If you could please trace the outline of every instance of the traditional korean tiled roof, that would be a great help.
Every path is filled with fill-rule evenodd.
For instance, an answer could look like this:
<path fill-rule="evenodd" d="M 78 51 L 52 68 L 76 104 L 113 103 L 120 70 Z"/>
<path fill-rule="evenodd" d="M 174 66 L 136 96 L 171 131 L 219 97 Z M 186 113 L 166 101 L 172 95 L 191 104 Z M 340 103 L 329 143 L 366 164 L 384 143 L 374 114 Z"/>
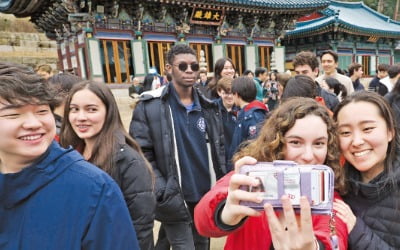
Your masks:
<path fill-rule="evenodd" d="M 293 20 L 304 14 L 313 12 L 325 8 L 329 5 L 330 0 L 206 0 L 171 0 L 167 1 L 163 0 L 151 0 L 152 8 L 158 4 L 169 4 L 177 6 L 181 5 L 191 7 L 207 7 L 214 6 L 215 8 L 228 10 L 234 13 L 238 12 L 253 13 L 260 15 L 260 13 L 266 17 L 273 13 L 273 18 L 277 19 L 281 18 L 280 29 L 289 25 L 293 26 Z M 62 24 L 68 24 L 69 20 L 69 18 L 83 20 L 87 13 L 75 13 L 82 10 L 79 9 L 80 0 L 0 0 L 0 12 L 9 14 L 13 14 L 18 17 L 31 17 L 31 21 L 42 31 L 46 33 L 50 37 L 54 39 L 57 33 L 56 30 L 68 30 L 68 25 L 66 29 Z M 114 0 L 92 1 L 94 4 L 99 3 L 111 5 Z M 130 8 L 136 8 L 137 1 L 132 1 Z M 71 29 L 76 26 L 70 25 Z"/>
<path fill-rule="evenodd" d="M 215 2 L 232 4 L 233 5 L 243 5 L 267 8 L 279 9 L 280 8 L 295 9 L 314 8 L 327 6 L 330 2 L 330 0 L 216 0 Z"/>
<path fill-rule="evenodd" d="M 330 0 L 210 0 L 205 3 L 210 4 L 214 3 L 220 4 L 224 4 L 234 6 L 243 6 L 254 8 L 285 9 L 298 9 L 323 8 L 329 5 Z M 48 4 L 49 1 L 39 0 L 0 0 L 0 12 L 14 14 L 18 16 L 27 16 L 32 14 L 40 7 Z M 205 1 L 190 1 L 194 3 L 199 2 L 203 2 Z M 186 1 L 182 0 L 184 2 Z"/>
<path fill-rule="evenodd" d="M 286 33 L 287 37 L 305 37 L 324 30 L 331 30 L 336 29 L 336 30 L 354 34 L 376 36 L 382 36 L 387 37 L 400 38 L 400 22 L 395 21 L 384 15 L 383 15 L 367 6 L 362 2 L 347 2 L 331 1 L 331 3 L 325 10 L 321 11 L 321 15 L 311 20 L 296 23 L 296 28 Z"/>

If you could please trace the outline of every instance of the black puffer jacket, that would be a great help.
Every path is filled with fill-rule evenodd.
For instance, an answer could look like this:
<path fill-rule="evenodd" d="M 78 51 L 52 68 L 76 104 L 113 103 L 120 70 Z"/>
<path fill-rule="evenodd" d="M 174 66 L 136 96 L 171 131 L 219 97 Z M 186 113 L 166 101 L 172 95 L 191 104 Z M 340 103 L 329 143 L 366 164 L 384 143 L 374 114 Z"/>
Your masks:
<path fill-rule="evenodd" d="M 154 215 L 156 203 L 153 191 L 153 179 L 151 173 L 145 164 L 145 159 L 135 150 L 128 145 L 125 144 L 120 146 L 115 159 L 117 168 L 115 173 L 112 174 L 113 179 L 116 181 L 121 189 L 129 210 L 141 249 L 154 249 L 153 231 L 154 221 Z"/>
<path fill-rule="evenodd" d="M 346 166 L 348 170 L 350 189 L 350 193 L 344 197 L 345 202 L 349 204 L 357 218 L 356 224 L 351 232 L 349 236 L 349 249 L 376 250 L 400 249 L 400 192 L 398 191 L 400 187 L 400 164 L 397 162 L 394 176 L 395 184 L 387 183 L 388 177 L 386 173 L 382 173 L 368 183 L 362 183 L 359 172 L 351 166 Z"/>
<path fill-rule="evenodd" d="M 174 131 L 171 111 L 168 102 L 168 97 L 170 94 L 170 85 L 149 92 L 142 93 L 141 99 L 134 110 L 129 132 L 140 145 L 146 157 L 152 165 L 155 176 L 155 192 L 157 201 L 156 214 L 156 219 L 162 222 L 187 222 L 192 221 L 190 214 L 185 205 L 181 188 L 179 184 L 179 177 L 180 169 L 178 169 L 174 139 Z M 214 170 L 217 178 L 221 177 L 226 173 L 225 162 L 224 137 L 221 115 L 217 104 L 207 99 L 194 88 L 194 94 L 199 95 L 199 99 L 202 109 L 202 113 L 207 125 L 207 133 L 210 143 L 211 155 L 209 156 L 212 160 Z"/>

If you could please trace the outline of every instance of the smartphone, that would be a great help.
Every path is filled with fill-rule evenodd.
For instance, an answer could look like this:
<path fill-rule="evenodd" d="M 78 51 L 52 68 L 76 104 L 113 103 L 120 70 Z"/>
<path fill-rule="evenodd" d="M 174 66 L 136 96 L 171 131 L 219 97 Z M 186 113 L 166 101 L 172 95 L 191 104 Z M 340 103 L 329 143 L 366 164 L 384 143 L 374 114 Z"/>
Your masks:
<path fill-rule="evenodd" d="M 300 208 L 300 196 L 306 196 L 310 203 L 312 213 L 319 214 L 327 214 L 331 213 L 333 205 L 334 189 L 334 172 L 329 166 L 323 165 L 299 165 L 292 161 L 279 160 L 272 162 L 260 162 L 255 165 L 245 165 L 241 167 L 239 173 L 257 178 L 259 184 L 256 186 L 241 186 L 240 189 L 250 192 L 261 192 L 263 199 L 262 203 L 258 203 L 242 201 L 240 204 L 259 210 L 263 210 L 264 203 L 270 203 L 276 209 L 281 209 L 282 205 L 280 199 L 284 194 L 290 198 L 293 208 L 298 212 Z"/>

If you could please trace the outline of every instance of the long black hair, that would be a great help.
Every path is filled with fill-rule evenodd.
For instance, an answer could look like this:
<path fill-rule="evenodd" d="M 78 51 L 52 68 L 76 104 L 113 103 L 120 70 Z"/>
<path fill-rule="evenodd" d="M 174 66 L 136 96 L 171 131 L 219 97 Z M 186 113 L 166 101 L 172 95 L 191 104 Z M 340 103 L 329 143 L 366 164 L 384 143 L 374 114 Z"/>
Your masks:
<path fill-rule="evenodd" d="M 348 96 L 336 107 L 333 118 L 337 122 L 338 115 L 343 108 L 347 105 L 351 103 L 364 102 L 370 103 L 374 105 L 378 108 L 380 116 L 384 119 L 388 130 L 392 132 L 393 138 L 388 144 L 386 155 L 384 162 L 384 170 L 387 175 L 387 184 L 390 184 L 395 187 L 397 186 L 394 172 L 396 165 L 400 163 L 400 138 L 396 128 L 396 123 L 394 115 L 392 110 L 386 100 L 380 95 L 374 92 L 364 91 L 358 91 L 349 96 Z M 346 164 L 350 164 L 347 161 Z"/>

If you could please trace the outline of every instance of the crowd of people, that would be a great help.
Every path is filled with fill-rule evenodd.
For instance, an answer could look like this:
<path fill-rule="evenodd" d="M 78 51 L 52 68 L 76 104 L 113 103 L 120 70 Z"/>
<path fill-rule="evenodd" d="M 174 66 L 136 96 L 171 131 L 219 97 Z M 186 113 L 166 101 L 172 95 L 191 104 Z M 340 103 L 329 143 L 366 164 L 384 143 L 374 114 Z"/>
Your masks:
<path fill-rule="evenodd" d="M 400 224 L 400 138 L 397 131 L 400 120 L 400 64 L 378 66 L 378 73 L 368 86 L 362 83 L 362 64 L 354 63 L 348 66 L 349 76 L 339 73 L 337 54 L 329 49 L 318 56 L 311 52 L 300 52 L 293 59 L 293 75 L 257 67 L 254 72 L 247 70 L 240 77 L 231 58 L 221 58 L 216 61 L 211 79 L 200 66 L 195 51 L 184 43 L 172 47 L 166 55 L 165 76 L 152 71 L 141 84 L 139 77 L 133 79 L 128 95 L 137 100 L 128 131 L 123 126 L 115 98 L 106 84 L 88 81 L 67 73 L 52 74 L 52 68 L 42 65 L 35 71 L 22 65 L 0 62 L 0 135 L 4 135 L 0 148 L 0 249 L 193 249 L 210 250 L 210 237 L 227 236 L 224 249 L 400 249 L 400 238 L 397 234 Z M 279 198 L 283 209 L 277 210 L 263 198 L 270 184 L 255 192 L 260 183 L 258 177 L 242 174 L 240 169 L 258 162 L 290 161 L 302 165 L 327 165 L 334 173 L 334 193 L 331 212 L 316 215 L 311 208 L 314 203 L 306 196 L 297 197 L 299 209 L 294 208 L 294 196 L 286 194 Z M 154 220 L 161 222 L 156 243 L 153 236 Z M 246 202 L 263 204 L 261 211 L 248 206 Z M 255 187 L 252 191 L 240 188 L 244 186 Z"/>

